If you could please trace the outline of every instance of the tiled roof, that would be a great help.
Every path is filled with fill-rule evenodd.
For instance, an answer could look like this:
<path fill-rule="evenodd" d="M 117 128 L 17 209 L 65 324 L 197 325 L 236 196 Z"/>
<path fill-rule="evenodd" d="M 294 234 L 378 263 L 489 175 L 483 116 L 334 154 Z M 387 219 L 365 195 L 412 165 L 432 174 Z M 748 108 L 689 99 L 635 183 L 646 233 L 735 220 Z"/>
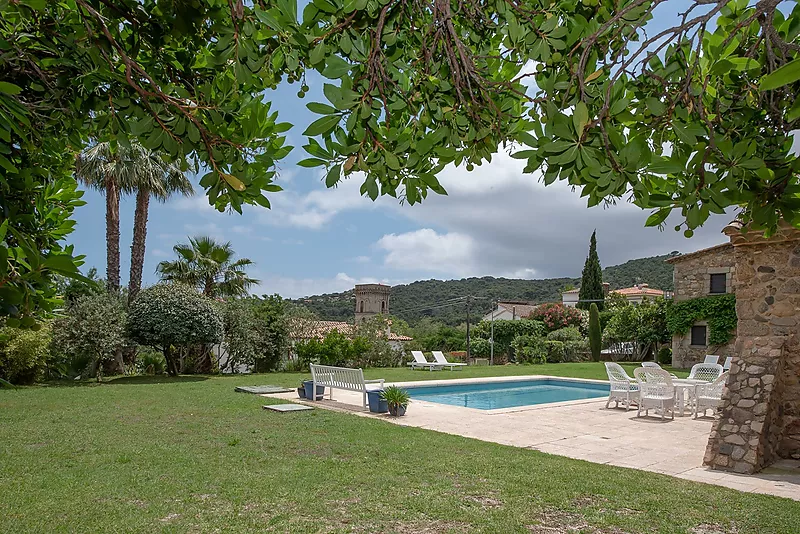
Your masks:
<path fill-rule="evenodd" d="M 709 253 L 718 252 L 734 246 L 729 242 L 721 244 L 691 252 L 674 256 L 665 260 L 665 262 L 672 264 L 691 258 Z"/>
<path fill-rule="evenodd" d="M 611 290 L 611 293 L 617 293 L 627 297 L 630 296 L 663 296 L 665 291 L 656 288 L 633 286 L 633 287 Z"/>
<path fill-rule="evenodd" d="M 580 288 L 576 288 L 574 289 L 573 289 L 562 292 L 562 294 L 575 294 L 580 292 Z"/>
<path fill-rule="evenodd" d="M 309 339 L 314 338 L 322 340 L 325 336 L 332 331 L 337 331 L 349 337 L 353 334 L 354 326 L 348 322 L 330 321 L 315 321 L 307 333 L 290 336 L 299 339 Z M 411 337 L 397 334 L 391 331 L 387 339 L 390 341 L 410 341 L 414 339 Z"/>

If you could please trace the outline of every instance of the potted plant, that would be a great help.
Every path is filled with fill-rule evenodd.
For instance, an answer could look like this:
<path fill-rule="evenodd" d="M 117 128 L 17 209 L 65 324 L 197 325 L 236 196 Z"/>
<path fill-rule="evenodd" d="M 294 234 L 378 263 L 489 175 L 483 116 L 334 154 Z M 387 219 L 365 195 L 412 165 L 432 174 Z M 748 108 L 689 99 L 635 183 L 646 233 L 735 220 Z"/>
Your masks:
<path fill-rule="evenodd" d="M 297 392 L 300 399 L 305 399 L 306 397 L 305 389 L 305 385 L 302 381 L 301 384 L 297 389 Z"/>
<path fill-rule="evenodd" d="M 405 390 L 396 386 L 390 386 L 385 388 L 382 395 L 382 399 L 386 401 L 390 415 L 397 416 L 401 416 L 405 414 L 407 406 L 410 401 L 410 394 Z"/>
<path fill-rule="evenodd" d="M 368 390 L 367 393 L 369 408 L 370 412 L 377 413 L 386 413 L 388 410 L 388 406 L 387 402 L 383 398 L 384 389 L 375 389 L 373 390 Z"/>
<path fill-rule="evenodd" d="M 317 385 L 316 388 L 316 396 L 313 390 L 314 388 L 313 384 L 313 380 L 307 380 L 303 382 L 305 390 L 305 398 L 312 400 L 322 400 L 325 390 L 325 386 Z"/>

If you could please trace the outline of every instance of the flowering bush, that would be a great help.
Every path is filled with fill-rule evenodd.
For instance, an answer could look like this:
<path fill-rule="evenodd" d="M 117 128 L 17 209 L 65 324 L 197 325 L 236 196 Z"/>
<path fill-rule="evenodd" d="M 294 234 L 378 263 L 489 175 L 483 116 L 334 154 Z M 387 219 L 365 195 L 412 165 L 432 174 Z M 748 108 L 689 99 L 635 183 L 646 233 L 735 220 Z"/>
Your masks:
<path fill-rule="evenodd" d="M 555 330 L 567 327 L 580 327 L 582 322 L 583 316 L 580 310 L 570 307 L 565 306 L 560 303 L 550 303 L 537 306 L 530 314 L 529 318 L 543 323 L 549 332 Z"/>

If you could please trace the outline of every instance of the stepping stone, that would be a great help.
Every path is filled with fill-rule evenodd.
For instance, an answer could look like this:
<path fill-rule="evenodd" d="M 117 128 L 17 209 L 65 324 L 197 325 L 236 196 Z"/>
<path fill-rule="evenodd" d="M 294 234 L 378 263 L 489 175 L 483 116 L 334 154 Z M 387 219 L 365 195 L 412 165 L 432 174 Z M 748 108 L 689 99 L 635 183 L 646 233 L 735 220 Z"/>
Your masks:
<path fill-rule="evenodd" d="M 313 407 L 297 404 L 279 404 L 275 405 L 264 405 L 263 408 L 264 409 L 270 410 L 278 412 L 292 412 L 313 410 Z"/>
<path fill-rule="evenodd" d="M 293 391 L 291 389 L 279 386 L 269 385 L 262 385 L 260 386 L 240 386 L 235 388 L 235 392 L 242 392 L 254 394 L 266 394 L 285 393 Z"/>

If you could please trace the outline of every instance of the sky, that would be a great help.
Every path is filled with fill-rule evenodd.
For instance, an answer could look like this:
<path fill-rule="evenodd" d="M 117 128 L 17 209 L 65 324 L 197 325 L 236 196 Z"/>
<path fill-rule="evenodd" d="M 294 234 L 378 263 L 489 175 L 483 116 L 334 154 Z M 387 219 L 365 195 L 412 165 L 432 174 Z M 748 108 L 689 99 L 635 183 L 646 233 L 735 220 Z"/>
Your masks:
<path fill-rule="evenodd" d="M 671 217 L 665 230 L 643 227 L 649 213 L 624 202 L 614 206 L 588 208 L 578 192 L 559 182 L 545 188 L 537 175 L 521 173 L 525 163 L 500 152 L 492 161 L 469 172 L 463 167 L 448 167 L 439 180 L 449 194 L 441 197 L 432 192 L 420 206 L 401 205 L 391 196 L 373 201 L 359 195 L 360 179 L 351 177 L 332 190 L 325 187 L 321 170 L 298 167 L 296 163 L 305 157 L 303 131 L 317 116 L 305 108 L 306 102 L 323 101 L 321 77 L 309 77 L 310 93 L 302 101 L 296 97 L 297 85 L 282 86 L 270 95 L 281 119 L 296 125 L 287 135 L 293 151 L 280 165 L 278 182 L 285 191 L 269 195 L 273 209 L 246 206 L 242 215 L 213 210 L 198 185 L 196 197 L 174 198 L 165 204 L 151 203 L 143 283 L 157 283 L 156 264 L 175 257 L 172 246 L 187 242 L 189 236 L 207 235 L 230 242 L 239 257 L 246 257 L 256 262 L 249 274 L 261 281 L 252 293 L 281 295 L 292 298 L 351 289 L 355 283 L 380 282 L 393 285 L 432 278 L 447 280 L 476 276 L 526 278 L 579 277 L 592 231 L 597 229 L 598 251 L 603 267 L 633 259 L 676 251 L 688 252 L 726 241 L 721 231 L 731 217 L 713 216 L 690 240 L 672 228 L 680 220 Z M 75 244 L 76 252 L 86 256 L 84 269 L 94 266 L 105 277 L 105 202 L 100 192 L 86 191 L 87 204 L 75 211 L 76 229 L 67 241 Z M 134 203 L 129 196 L 120 205 L 122 282 L 128 279 Z"/>

